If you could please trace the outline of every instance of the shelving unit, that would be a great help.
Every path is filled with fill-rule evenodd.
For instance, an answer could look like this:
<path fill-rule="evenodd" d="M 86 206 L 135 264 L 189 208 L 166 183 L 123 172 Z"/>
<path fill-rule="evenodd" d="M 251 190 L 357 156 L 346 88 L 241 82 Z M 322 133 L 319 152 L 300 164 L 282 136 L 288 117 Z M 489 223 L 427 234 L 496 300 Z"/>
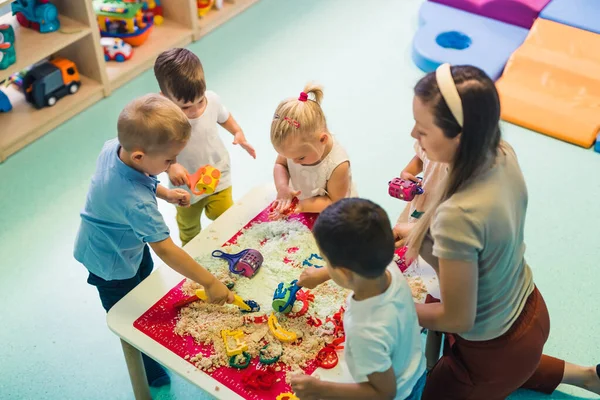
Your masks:
<path fill-rule="evenodd" d="M 0 24 L 11 24 L 15 30 L 17 62 L 5 70 L 0 70 L 1 81 L 31 65 L 55 55 L 63 56 L 75 62 L 81 75 L 82 85 L 77 93 L 63 97 L 53 106 L 39 110 L 27 103 L 21 93 L 12 88 L 0 87 L 8 96 L 14 109 L 7 113 L 0 113 L 0 164 L 8 157 L 112 92 L 152 66 L 158 54 L 171 47 L 182 47 L 200 38 L 245 10 L 259 0 L 226 0 L 221 10 L 212 10 L 202 18 L 197 17 L 196 0 L 161 0 L 165 22 L 154 27 L 146 42 L 141 46 L 134 48 L 134 56 L 129 60 L 122 63 L 104 61 L 103 51 L 100 45 L 100 36 L 91 0 L 50 0 L 58 9 L 61 28 L 58 32 L 43 34 L 21 27 L 10 13 L 11 0 L 0 0 L 0 9 L 10 12 L 0 16 Z"/>
<path fill-rule="evenodd" d="M 107 81 L 106 74 L 100 64 L 103 60 L 98 44 L 99 33 L 95 26 L 95 20 L 91 4 L 86 0 L 53 0 L 53 4 L 58 8 L 61 25 L 60 31 L 51 33 L 41 34 L 33 30 L 21 27 L 10 13 L 0 17 L 0 23 L 12 25 L 15 31 L 15 45 L 17 62 L 5 70 L 0 71 L 0 82 L 14 73 L 53 55 L 59 55 L 71 59 L 78 67 L 81 76 L 82 84 L 78 92 L 60 99 L 55 106 L 39 110 L 26 102 L 23 94 L 11 88 L 2 87 L 13 105 L 13 111 L 0 114 L 0 162 L 40 137 L 49 131 L 102 98 Z"/>
<path fill-rule="evenodd" d="M 222 24 L 233 18 L 260 0 L 236 0 L 234 1 L 224 1 L 224 7 L 220 10 L 213 9 L 204 16 L 197 18 L 197 23 L 194 35 L 194 40 L 198 40 L 203 36 L 209 33 Z"/>
<path fill-rule="evenodd" d="M 0 82 L 11 75 L 40 60 L 46 58 L 91 33 L 90 27 L 64 16 L 60 16 L 61 30 L 68 33 L 64 33 L 60 31 L 45 34 L 41 34 L 33 30 L 21 27 L 11 15 L 8 14 L 0 17 L 0 24 L 9 24 L 13 26 L 17 39 L 15 46 L 17 57 L 17 62 L 5 70 L 0 70 Z"/>

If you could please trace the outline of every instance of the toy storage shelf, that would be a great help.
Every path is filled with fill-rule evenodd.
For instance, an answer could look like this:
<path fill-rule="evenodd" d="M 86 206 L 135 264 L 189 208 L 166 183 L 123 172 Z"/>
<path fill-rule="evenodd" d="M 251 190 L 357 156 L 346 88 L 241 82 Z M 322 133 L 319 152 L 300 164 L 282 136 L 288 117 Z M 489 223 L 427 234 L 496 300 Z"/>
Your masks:
<path fill-rule="evenodd" d="M 78 92 L 73 95 L 68 95 L 59 100 L 54 107 L 48 107 L 38 110 L 26 101 L 23 94 L 11 88 L 4 89 L 13 106 L 13 111 L 0 115 L 0 125 L 1 129 L 0 140 L 0 161 L 4 161 L 9 156 L 42 136 L 47 132 L 79 113 L 92 104 L 103 98 L 103 85 L 81 74 L 81 86 Z"/>
<path fill-rule="evenodd" d="M 244 11 L 251 6 L 260 0 L 236 0 L 233 2 L 225 1 L 222 9 L 218 10 L 214 8 L 202 17 L 198 17 L 198 25 L 196 30 L 194 33 L 194 40 L 198 40 L 203 36 L 209 33 L 216 28 Z"/>
<path fill-rule="evenodd" d="M 165 19 L 163 23 L 159 26 L 154 26 L 153 30 L 144 44 L 133 49 L 133 55 L 130 60 L 123 62 L 110 61 L 105 63 L 111 90 L 116 89 L 146 70 L 152 67 L 157 56 L 163 51 L 173 47 L 182 47 L 188 44 L 192 41 L 192 30 L 185 27 L 169 19 Z"/>
<path fill-rule="evenodd" d="M 16 39 L 15 48 L 17 56 L 17 62 L 5 70 L 0 70 L 0 82 L 13 74 L 55 53 L 85 36 L 91 33 L 91 28 L 70 18 L 61 15 L 59 18 L 61 25 L 60 31 L 51 33 L 41 34 L 33 30 L 21 27 L 14 16 L 7 14 L 0 17 L 0 24 L 11 24 L 15 32 Z"/>
<path fill-rule="evenodd" d="M 38 110 L 26 102 L 22 94 L 11 88 L 0 87 L 8 96 L 14 109 L 7 113 L 0 113 L 0 164 L 8 157 L 99 100 L 152 66 L 159 53 L 172 47 L 182 47 L 200 38 L 245 10 L 260 0 L 225 0 L 222 10 L 212 10 L 202 18 L 197 17 L 197 0 L 161 0 L 165 22 L 154 27 L 147 40 L 142 46 L 136 47 L 132 58 L 124 63 L 104 61 L 99 31 L 91 0 L 50 0 L 58 9 L 61 28 L 57 32 L 42 34 L 22 27 L 6 8 L 13 0 L 0 0 L 0 8 L 9 14 L 0 15 L 0 24 L 9 23 L 15 29 L 17 62 L 5 70 L 0 70 L 1 81 L 31 65 L 58 54 L 75 62 L 82 77 L 82 85 L 76 94 L 63 97 L 54 106 Z"/>

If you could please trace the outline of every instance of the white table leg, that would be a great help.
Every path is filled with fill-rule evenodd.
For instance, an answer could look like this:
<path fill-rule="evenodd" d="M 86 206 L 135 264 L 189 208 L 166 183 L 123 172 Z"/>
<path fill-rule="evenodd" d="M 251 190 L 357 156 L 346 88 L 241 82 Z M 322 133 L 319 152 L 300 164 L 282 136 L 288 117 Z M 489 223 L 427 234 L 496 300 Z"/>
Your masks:
<path fill-rule="evenodd" d="M 125 341 L 121 339 L 121 343 L 130 378 L 134 394 L 136 400 L 152 400 L 141 355 L 140 351 Z"/>

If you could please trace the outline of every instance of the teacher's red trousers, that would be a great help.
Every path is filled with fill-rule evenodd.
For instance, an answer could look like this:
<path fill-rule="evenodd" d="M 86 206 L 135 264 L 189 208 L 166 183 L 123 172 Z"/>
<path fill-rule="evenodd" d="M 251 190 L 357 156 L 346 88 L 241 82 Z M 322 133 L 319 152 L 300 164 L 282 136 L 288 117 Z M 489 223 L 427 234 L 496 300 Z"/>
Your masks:
<path fill-rule="evenodd" d="M 565 361 L 542 354 L 544 344 L 548 338 L 550 327 L 549 313 L 541 293 L 535 287 L 534 292 L 530 295 L 522 312 L 508 332 L 497 338 L 487 341 L 468 341 L 457 335 L 447 334 L 443 356 L 431 371 L 422 396 L 422 400 L 497 400 L 504 399 L 511 393 L 520 388 L 530 389 L 545 393 L 552 393 L 560 383 L 563 377 Z"/>

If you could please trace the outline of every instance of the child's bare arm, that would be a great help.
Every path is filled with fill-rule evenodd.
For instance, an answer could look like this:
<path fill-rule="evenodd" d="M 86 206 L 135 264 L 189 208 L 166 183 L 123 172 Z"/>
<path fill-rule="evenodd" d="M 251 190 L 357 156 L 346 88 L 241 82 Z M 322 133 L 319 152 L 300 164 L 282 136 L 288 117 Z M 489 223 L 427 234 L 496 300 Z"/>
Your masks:
<path fill-rule="evenodd" d="M 283 156 L 278 155 L 275 163 L 273 172 L 274 180 L 277 192 L 277 198 L 274 204 L 276 213 L 280 213 L 289 208 L 290 204 L 294 197 L 299 195 L 299 192 L 294 192 L 289 186 L 290 176 L 287 165 L 287 161 Z"/>
<path fill-rule="evenodd" d="M 212 274 L 199 264 L 188 254 L 174 243 L 170 237 L 162 241 L 149 244 L 155 252 L 168 266 L 190 279 L 200 284 L 205 288 L 209 302 L 221 305 L 233 302 L 233 294 L 227 289 L 225 285 L 215 278 Z"/>
<path fill-rule="evenodd" d="M 277 191 L 279 191 L 289 187 L 290 174 L 287 165 L 287 161 L 283 156 L 278 155 L 276 159 L 273 173 L 274 175 L 274 180 Z"/>
<path fill-rule="evenodd" d="M 300 202 L 298 208 L 300 212 L 315 213 L 319 213 L 333 203 L 346 197 L 347 194 L 350 187 L 350 169 L 349 162 L 345 162 L 336 167 L 327 183 L 327 196 L 318 196 L 305 199 Z"/>
<path fill-rule="evenodd" d="M 331 278 L 328 272 L 327 268 L 323 267 L 319 268 L 311 267 L 303 270 L 298 280 L 298 285 L 305 288 L 309 289 L 313 289 L 327 281 Z"/>
<path fill-rule="evenodd" d="M 245 150 L 254 158 L 256 158 L 256 152 L 254 148 L 249 144 L 241 128 L 237 122 L 230 113 L 229 118 L 223 123 L 220 123 L 221 126 L 231 133 L 234 137 L 233 145 L 239 145 Z"/>
<path fill-rule="evenodd" d="M 300 398 L 316 398 L 324 400 L 349 399 L 363 399 L 367 400 L 376 399 L 393 399 L 396 395 L 396 381 L 393 369 L 391 367 L 386 371 L 381 373 L 379 372 L 368 375 L 368 382 L 354 383 L 339 383 L 324 381 L 318 379 L 311 376 L 303 375 L 292 377 L 291 384 L 294 391 Z"/>
<path fill-rule="evenodd" d="M 423 171 L 423 163 L 421 159 L 420 159 L 416 154 L 406 166 L 401 173 L 401 178 L 414 181 L 416 182 L 417 180 L 416 176 Z"/>

